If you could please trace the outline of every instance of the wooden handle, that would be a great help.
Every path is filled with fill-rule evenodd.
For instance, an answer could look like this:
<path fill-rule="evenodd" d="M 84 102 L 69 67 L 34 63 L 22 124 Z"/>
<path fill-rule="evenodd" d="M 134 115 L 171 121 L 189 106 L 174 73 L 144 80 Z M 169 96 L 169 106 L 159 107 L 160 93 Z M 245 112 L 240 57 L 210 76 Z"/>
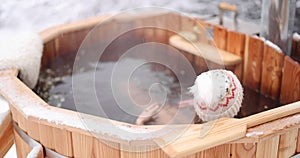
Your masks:
<path fill-rule="evenodd" d="M 229 4 L 224 2 L 220 2 L 219 5 L 219 9 L 226 10 L 230 11 L 235 12 L 237 11 L 237 7 L 234 5 Z"/>

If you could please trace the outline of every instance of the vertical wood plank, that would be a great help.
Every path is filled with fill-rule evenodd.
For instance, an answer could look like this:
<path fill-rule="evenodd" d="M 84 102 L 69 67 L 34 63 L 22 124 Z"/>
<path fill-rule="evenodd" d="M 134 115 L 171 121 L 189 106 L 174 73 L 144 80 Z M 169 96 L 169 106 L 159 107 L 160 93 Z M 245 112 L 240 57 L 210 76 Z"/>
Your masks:
<path fill-rule="evenodd" d="M 266 140 L 264 140 L 260 142 L 258 142 L 257 146 L 256 157 L 259 158 L 273 158 L 277 157 L 278 153 L 279 137 L 280 136 L 275 136 Z"/>
<path fill-rule="evenodd" d="M 160 156 L 160 150 L 158 150 L 156 146 L 148 145 L 133 145 L 121 144 L 121 158 L 155 158 Z"/>
<path fill-rule="evenodd" d="M 267 44 L 266 44 L 264 49 L 262 74 L 261 85 L 261 90 L 260 92 L 265 95 L 266 95 L 275 100 L 278 100 L 280 92 L 281 84 L 282 71 L 284 58 L 284 54 L 278 51 Z"/>
<path fill-rule="evenodd" d="M 293 37 L 292 43 L 291 56 L 298 59 L 299 61 L 300 59 L 300 40 L 298 40 L 294 38 Z"/>
<path fill-rule="evenodd" d="M 54 40 L 52 40 L 46 43 L 44 43 L 43 53 L 41 62 L 41 66 L 44 67 L 50 62 L 51 62 L 51 61 L 55 56 L 56 51 L 55 50 L 55 44 Z"/>
<path fill-rule="evenodd" d="M 300 100 L 300 65 L 290 58 L 291 57 L 286 56 L 284 60 L 284 66 L 283 70 L 282 81 L 280 97 L 280 102 L 283 104 L 285 104 Z"/>
<path fill-rule="evenodd" d="M 17 155 L 18 157 L 23 158 L 27 156 L 27 155 L 32 149 L 21 137 L 18 133 L 18 131 L 17 133 L 14 129 L 15 141 Z"/>
<path fill-rule="evenodd" d="M 216 45 L 219 49 L 226 50 L 227 48 L 227 32 L 226 28 L 219 26 L 216 25 L 212 28 L 214 29 L 213 34 L 214 41 Z"/>
<path fill-rule="evenodd" d="M 120 158 L 120 145 L 117 143 L 107 141 L 96 139 L 94 139 L 94 153 L 95 157 L 100 158 L 112 157 L 113 158 Z"/>
<path fill-rule="evenodd" d="M 241 57 L 242 58 L 242 62 L 240 64 L 236 65 L 234 72 L 238 79 L 242 82 L 243 78 L 243 62 L 244 58 L 245 40 L 245 34 L 240 33 L 238 32 L 232 31 L 228 31 L 227 38 L 227 51 L 231 52 L 232 53 Z"/>
<path fill-rule="evenodd" d="M 39 123 L 35 121 L 29 121 L 28 124 L 28 132 L 27 132 L 29 136 L 37 141 L 40 141 L 39 127 Z"/>
<path fill-rule="evenodd" d="M 75 158 L 80 158 L 87 157 L 92 158 L 90 157 L 95 157 L 93 151 L 93 145 L 94 145 L 93 141 L 93 137 L 81 134 L 81 133 L 72 132 L 72 143 L 74 155 Z"/>
<path fill-rule="evenodd" d="M 42 144 L 46 147 L 50 149 L 55 149 L 55 139 L 53 133 L 52 127 L 44 124 L 42 123 L 40 124 L 39 125 L 39 129 L 40 137 L 39 139 L 41 143 Z"/>
<path fill-rule="evenodd" d="M 231 149 L 231 153 L 232 157 L 230 158 L 254 158 L 256 154 L 256 144 L 254 143 L 246 143 L 244 144 L 241 143 L 237 144 L 232 144 Z"/>
<path fill-rule="evenodd" d="M 55 151 L 65 156 L 72 157 L 73 157 L 73 150 L 72 145 L 71 132 L 66 130 L 67 129 L 53 128 L 53 135 L 55 140 L 54 143 L 55 147 Z"/>
<path fill-rule="evenodd" d="M 254 90 L 259 90 L 260 86 L 262 69 L 263 50 L 264 48 L 264 41 L 255 37 L 250 36 L 246 36 L 247 41 L 246 43 L 245 54 L 244 73 L 243 82 L 244 86 L 246 86 Z"/>
<path fill-rule="evenodd" d="M 229 144 L 226 144 L 218 146 L 205 150 L 203 154 L 203 158 L 210 158 L 214 157 L 223 158 L 230 158 L 231 150 L 231 146 Z"/>
<path fill-rule="evenodd" d="M 13 124 L 12 122 L 11 115 L 9 114 L 7 114 L 2 121 L 2 123 L 0 125 L 0 157 L 3 157 L 7 152 L 13 144 L 14 142 Z"/>
<path fill-rule="evenodd" d="M 297 141 L 296 152 L 297 153 L 299 153 L 300 151 L 300 129 L 298 129 Z"/>
<path fill-rule="evenodd" d="M 293 156 L 295 154 L 296 150 L 297 143 L 298 129 L 295 129 L 291 131 L 285 133 L 280 136 L 279 146 L 278 153 L 278 158 L 285 158 Z"/>

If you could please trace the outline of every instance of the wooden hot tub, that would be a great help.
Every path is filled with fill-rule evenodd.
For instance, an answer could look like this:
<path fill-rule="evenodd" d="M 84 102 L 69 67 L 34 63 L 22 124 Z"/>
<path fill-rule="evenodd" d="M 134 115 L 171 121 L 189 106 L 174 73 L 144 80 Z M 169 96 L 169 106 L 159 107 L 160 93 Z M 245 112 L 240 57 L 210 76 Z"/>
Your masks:
<path fill-rule="evenodd" d="M 240 118 L 224 118 L 214 121 L 214 125 L 205 136 L 200 136 L 200 130 L 207 128 L 209 124 L 194 124 L 187 126 L 186 131 L 174 141 L 168 142 L 171 132 L 143 139 L 137 136 L 130 139 L 121 133 L 102 133 L 105 127 L 100 125 L 108 119 L 85 114 L 85 118 L 94 121 L 99 125 L 92 131 L 83 125 L 77 112 L 56 107 L 50 106 L 17 78 L 18 70 L 6 70 L 0 71 L 0 94 L 9 102 L 12 119 L 6 119 L 10 125 L 0 126 L 6 130 L 0 130 L 0 146 L 6 147 L 2 152 L 6 152 L 6 148 L 12 143 L 2 144 L 3 134 L 11 136 L 12 123 L 13 121 L 14 136 L 17 149 L 18 157 L 25 157 L 29 154 L 37 153 L 37 157 L 57 157 L 61 156 L 72 157 L 183 157 L 242 157 L 289 157 L 300 152 L 300 65 L 290 57 L 286 56 L 272 45 L 256 37 L 237 32 L 196 19 L 192 20 L 182 15 L 171 13 L 160 13 L 158 14 L 135 14 L 116 18 L 111 21 L 112 25 L 102 28 L 100 36 L 105 40 L 106 34 L 112 31 L 111 26 L 126 25 L 150 25 L 154 23 L 167 27 L 171 26 L 176 27 L 177 31 L 192 31 L 195 25 L 202 24 L 207 29 L 213 32 L 213 41 L 221 52 L 221 56 L 226 69 L 230 69 L 237 75 L 244 87 L 255 93 L 260 94 L 256 97 L 265 97 L 273 100 L 278 104 L 270 110 L 266 110 L 264 99 L 259 99 L 253 102 L 260 113 L 248 115 L 239 114 Z M 62 63 L 69 59 L 59 57 L 76 55 L 77 50 L 85 37 L 98 23 L 104 20 L 110 16 L 103 16 L 63 25 L 50 28 L 40 33 L 44 43 L 41 73 L 51 66 L 51 62 L 60 59 Z M 135 35 L 143 38 L 145 42 L 158 42 L 169 45 L 178 50 L 188 59 L 197 74 L 207 70 L 204 60 L 191 45 L 180 39 L 175 32 L 148 27 L 136 31 Z M 114 125 L 138 131 L 157 130 L 162 125 L 152 125 L 138 126 L 123 122 L 111 120 Z M 299 54 L 299 41 L 294 40 L 292 53 L 296 59 Z M 206 59 L 213 66 L 220 64 L 212 57 L 207 54 Z M 176 130 L 179 125 L 167 125 L 170 131 Z M 242 111 L 252 111 L 246 107 L 243 107 Z M 245 98 L 245 102 L 256 99 L 251 98 Z M 5 137 L 12 141 L 13 137 Z"/>

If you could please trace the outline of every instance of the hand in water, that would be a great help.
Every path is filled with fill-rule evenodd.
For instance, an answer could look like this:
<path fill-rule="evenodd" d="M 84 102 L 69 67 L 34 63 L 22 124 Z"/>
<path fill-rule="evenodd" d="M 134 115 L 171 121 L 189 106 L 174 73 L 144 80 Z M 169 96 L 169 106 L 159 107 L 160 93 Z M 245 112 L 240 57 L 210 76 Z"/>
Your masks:
<path fill-rule="evenodd" d="M 186 100 L 178 102 L 178 108 L 194 108 L 194 100 L 192 99 L 188 99 L 190 100 Z"/>
<path fill-rule="evenodd" d="M 139 116 L 136 121 L 136 125 L 143 125 L 147 122 L 152 121 L 150 120 L 154 120 L 156 119 L 155 116 L 157 114 L 158 110 L 160 107 L 158 103 L 153 103 L 155 104 L 152 104 L 145 109 Z"/>

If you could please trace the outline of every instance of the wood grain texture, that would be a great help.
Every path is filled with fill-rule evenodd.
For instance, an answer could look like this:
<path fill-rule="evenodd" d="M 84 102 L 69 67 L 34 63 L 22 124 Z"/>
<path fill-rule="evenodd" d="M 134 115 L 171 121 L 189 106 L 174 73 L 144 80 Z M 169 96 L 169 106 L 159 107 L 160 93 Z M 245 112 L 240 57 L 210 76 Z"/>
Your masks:
<path fill-rule="evenodd" d="M 39 122 L 37 121 L 32 121 L 28 122 L 28 130 L 27 132 L 29 136 L 30 134 L 30 138 L 31 136 L 34 140 L 39 141 L 40 141 L 39 125 Z"/>
<path fill-rule="evenodd" d="M 25 157 L 30 157 L 34 156 L 36 158 L 44 158 L 44 154 L 42 145 L 37 142 L 30 137 L 24 132 L 15 124 L 14 125 L 14 129 L 15 141 L 17 156 L 22 158 Z M 30 155 L 32 156 L 29 156 Z"/>
<path fill-rule="evenodd" d="M 240 33 L 238 32 L 232 31 L 228 31 L 227 38 L 227 45 L 226 50 L 231 53 L 236 55 L 242 58 L 242 62 L 238 65 L 235 68 L 234 72 L 238 79 L 242 82 L 243 78 L 243 66 L 245 43 L 245 34 Z"/>
<path fill-rule="evenodd" d="M 18 157 L 22 158 L 26 157 L 28 153 L 32 150 L 32 147 L 29 146 L 29 144 L 27 144 L 15 130 L 14 130 L 16 150 L 17 154 Z"/>
<path fill-rule="evenodd" d="M 120 155 L 120 144 L 118 143 L 111 142 L 103 140 L 100 140 L 96 138 L 94 138 L 94 148 L 93 153 L 94 151 L 94 156 L 98 158 L 104 158 L 109 157 L 118 158 L 122 157 Z"/>
<path fill-rule="evenodd" d="M 14 142 L 13 125 L 10 112 L 7 115 L 3 117 L 2 123 L 0 125 L 0 157 L 3 157 L 7 152 L 13 144 Z"/>
<path fill-rule="evenodd" d="M 232 144 L 231 147 L 231 153 L 232 157 L 230 158 L 255 158 L 256 154 L 256 144 L 254 143 L 239 143 L 235 144 Z"/>
<path fill-rule="evenodd" d="M 227 48 L 227 32 L 226 28 L 220 26 L 216 26 L 216 24 L 213 29 L 214 29 L 213 35 L 214 41 L 216 45 L 219 49 L 226 50 Z"/>
<path fill-rule="evenodd" d="M 282 79 L 281 89 L 280 98 L 280 102 L 283 104 L 285 104 L 293 102 L 300 100 L 300 67 L 299 63 L 296 62 L 289 57 L 287 55 L 284 60 L 284 65 Z"/>
<path fill-rule="evenodd" d="M 243 85 L 248 87 L 254 90 L 259 91 L 260 87 L 261 80 L 262 66 L 263 53 L 264 45 L 264 41 L 261 40 L 256 37 L 250 36 L 246 36 L 246 46 L 245 51 L 244 70 Z"/>
<path fill-rule="evenodd" d="M 297 58 L 299 61 L 300 59 L 300 41 L 298 41 L 295 39 L 293 39 L 292 43 L 291 56 Z"/>
<path fill-rule="evenodd" d="M 75 158 L 92 157 L 94 157 L 93 149 L 94 145 L 93 141 L 93 137 L 91 136 L 86 135 L 75 132 L 72 132 L 72 143 L 74 155 Z"/>
<path fill-rule="evenodd" d="M 73 149 L 72 145 L 71 132 L 65 129 L 59 128 L 52 128 L 53 132 L 54 146 L 55 151 L 65 156 L 72 157 L 73 157 Z"/>
<path fill-rule="evenodd" d="M 51 126 L 44 124 L 39 124 L 39 127 L 40 139 L 39 139 L 41 143 L 44 146 L 50 149 L 55 150 L 55 141 L 59 141 L 57 140 L 56 140 L 53 134 L 53 130 Z"/>
<path fill-rule="evenodd" d="M 296 152 L 297 153 L 299 153 L 300 151 L 300 129 L 298 129 L 297 141 Z"/>
<path fill-rule="evenodd" d="M 274 100 L 278 100 L 279 98 L 280 91 L 281 85 L 282 71 L 284 58 L 284 54 L 280 52 L 278 52 L 273 48 L 267 45 L 265 45 L 264 52 L 262 73 L 261 88 L 261 93 L 268 96 Z"/>
<path fill-rule="evenodd" d="M 278 153 L 278 158 L 285 158 L 293 156 L 296 152 L 297 140 L 298 133 L 298 129 L 294 129 L 281 135 L 280 137 Z"/>
<path fill-rule="evenodd" d="M 41 63 L 41 66 L 44 67 L 49 63 L 51 63 L 52 59 L 54 58 L 56 54 L 55 45 L 55 39 L 54 39 L 50 41 L 49 41 L 46 43 L 44 43 L 43 52 Z"/>
<path fill-rule="evenodd" d="M 230 158 L 231 156 L 231 146 L 228 144 L 223 144 L 225 145 L 221 145 L 208 149 L 203 151 L 203 158 L 214 158 L 212 157 L 221 158 Z"/>
<path fill-rule="evenodd" d="M 256 157 L 259 158 L 274 158 L 278 156 L 279 137 L 280 136 L 274 136 L 274 137 L 257 143 L 257 148 Z"/>

